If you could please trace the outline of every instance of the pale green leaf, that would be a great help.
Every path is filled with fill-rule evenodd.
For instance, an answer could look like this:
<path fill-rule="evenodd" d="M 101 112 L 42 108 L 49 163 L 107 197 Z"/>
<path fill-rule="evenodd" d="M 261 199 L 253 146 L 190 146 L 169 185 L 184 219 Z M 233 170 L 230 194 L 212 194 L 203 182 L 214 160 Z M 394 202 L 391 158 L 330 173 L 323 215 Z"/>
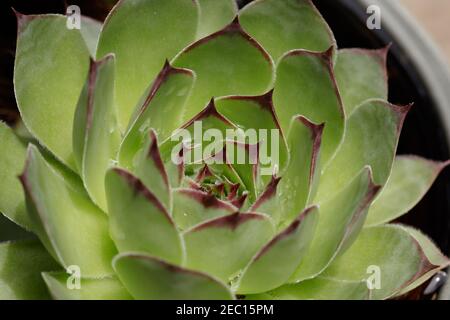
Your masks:
<path fill-rule="evenodd" d="M 81 18 L 80 31 L 83 38 L 89 51 L 91 57 L 94 58 L 96 53 L 99 38 L 102 26 L 101 22 L 94 19 L 86 16 L 82 16 Z"/>
<path fill-rule="evenodd" d="M 197 32 L 197 39 L 200 39 L 204 37 L 220 30 L 231 22 L 236 17 L 238 10 L 236 0 L 198 0 L 200 7 L 200 17 L 199 26 Z"/>

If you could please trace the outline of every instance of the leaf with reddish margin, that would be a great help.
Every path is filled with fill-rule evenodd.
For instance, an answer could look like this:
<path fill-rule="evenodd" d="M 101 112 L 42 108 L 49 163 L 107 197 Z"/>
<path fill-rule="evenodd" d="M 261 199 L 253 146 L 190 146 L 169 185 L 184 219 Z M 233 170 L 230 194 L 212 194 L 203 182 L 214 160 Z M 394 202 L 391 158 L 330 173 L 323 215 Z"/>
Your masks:
<path fill-rule="evenodd" d="M 238 10 L 237 4 L 235 0 L 197 0 L 199 4 L 200 8 L 200 15 L 199 24 L 197 32 L 197 39 L 200 39 L 211 34 L 220 30 L 231 22 L 236 17 Z"/>
<path fill-rule="evenodd" d="M 137 252 L 142 252 L 154 255 L 172 263 L 178 264 L 182 263 L 184 254 L 182 246 L 182 240 L 175 225 L 168 212 L 154 194 L 147 189 L 142 182 L 131 174 L 121 169 L 115 168 L 108 171 L 105 181 L 107 195 L 110 224 L 110 234 L 120 252 L 130 251 Z"/>
<path fill-rule="evenodd" d="M 407 113 L 410 109 L 410 106 L 396 106 L 388 103 L 382 100 L 374 99 L 376 100 L 369 100 L 356 109 L 347 121 L 347 130 L 345 138 L 340 148 L 332 162 L 324 171 L 320 179 L 320 183 L 314 202 L 322 202 L 331 197 L 341 190 L 363 167 L 368 166 L 372 167 L 373 173 L 374 183 L 381 185 L 385 184 L 390 174 L 402 126 Z"/>
<path fill-rule="evenodd" d="M 301 116 L 297 116 L 291 120 L 291 128 L 288 138 L 288 146 L 290 154 L 289 164 L 281 174 L 282 178 L 277 190 L 278 212 L 279 219 L 283 227 L 291 223 L 298 213 L 302 211 L 313 199 L 320 172 L 321 141 L 324 128 L 324 124 L 318 125 Z"/>
<path fill-rule="evenodd" d="M 320 218 L 309 250 L 306 254 L 308 258 L 302 261 L 295 272 L 290 278 L 289 282 L 297 282 L 313 278 L 322 272 L 335 258 L 340 253 L 344 251 L 348 248 L 358 235 L 366 218 L 368 208 L 371 202 L 378 192 L 380 187 L 373 184 L 370 168 L 366 167 L 344 188 L 332 198 L 327 201 L 319 203 L 320 211 Z"/>
<path fill-rule="evenodd" d="M 353 49 L 343 49 L 338 51 L 335 69 L 336 78 L 347 116 L 349 116 L 355 109 L 358 106 L 368 99 L 373 99 L 377 98 L 387 100 L 388 98 L 388 79 L 386 63 L 388 51 L 390 46 L 377 50 Z"/>
<path fill-rule="evenodd" d="M 423 198 L 434 182 L 442 170 L 450 164 L 450 161 L 444 162 L 438 162 L 432 161 L 416 156 L 397 156 L 394 161 L 393 167 L 388 182 L 370 208 L 365 226 L 373 226 L 389 222 L 399 217 L 408 212 Z"/>
<path fill-rule="evenodd" d="M 14 74 L 14 85 L 17 102 L 22 119 L 31 133 L 60 160 L 73 169 L 75 165 L 72 153 L 72 145 L 67 141 L 72 141 L 72 127 L 77 100 L 85 82 L 89 67 L 89 52 L 79 31 L 66 28 L 67 17 L 60 15 L 34 15 L 26 16 L 16 12 L 18 23 L 18 34 Z"/>
<path fill-rule="evenodd" d="M 189 230 L 184 233 L 187 257 L 186 262 L 186 267 L 202 271 L 213 275 L 226 282 L 248 264 L 251 259 L 260 249 L 273 235 L 274 229 L 269 219 L 265 216 L 253 213 L 238 213 L 208 221 Z"/>
<path fill-rule="evenodd" d="M 430 261 L 417 241 L 403 227 L 394 225 L 383 225 L 363 229 L 355 243 L 343 255 L 338 258 L 324 271 L 323 276 L 341 280 L 359 281 L 366 280 L 372 275 L 377 275 L 381 277 L 380 288 L 372 290 L 371 297 L 376 300 L 389 298 L 396 294 L 421 277 L 437 267 Z M 370 271 L 371 265 L 379 268 L 380 274 Z"/>
<path fill-rule="evenodd" d="M 290 51 L 282 57 L 277 67 L 277 75 L 273 100 L 280 124 L 284 132 L 288 132 L 292 117 L 301 115 L 316 123 L 325 123 L 326 125 L 323 133 L 321 155 L 323 168 L 328 163 L 335 153 L 343 138 L 345 126 L 345 117 L 341 99 L 334 76 L 332 61 L 332 47 L 326 52 L 313 52 L 301 50 Z"/>
<path fill-rule="evenodd" d="M 307 0 L 261 0 L 251 2 L 240 11 L 239 18 L 243 27 L 246 31 L 266 48 L 276 62 L 284 53 L 294 49 L 305 49 L 313 51 L 323 51 L 330 47 L 335 45 L 335 40 L 331 30 L 311 1 Z"/>
<path fill-rule="evenodd" d="M 260 194 L 256 200 L 252 205 L 248 211 L 262 213 L 272 218 L 275 225 L 279 225 L 278 224 L 280 218 L 279 199 L 277 195 L 278 186 L 281 179 L 280 177 L 272 176 L 272 179 L 269 183 L 264 191 Z"/>
<path fill-rule="evenodd" d="M 196 35 L 199 15 L 199 9 L 197 1 L 173 0 L 121 0 L 112 10 L 107 17 L 101 32 L 97 50 L 97 59 L 109 53 L 114 53 L 117 59 L 116 80 L 116 101 L 119 112 L 119 120 L 122 130 L 126 128 L 135 107 L 149 83 L 156 77 L 163 66 L 165 60 L 173 58 L 177 53 L 194 40 Z"/>
<path fill-rule="evenodd" d="M 174 205 L 173 218 L 180 229 L 185 230 L 203 222 L 235 213 L 237 209 L 236 207 L 218 199 L 215 196 L 202 191 L 190 189 L 173 189 Z"/>
<path fill-rule="evenodd" d="M 273 62 L 270 57 L 259 44 L 243 31 L 238 22 L 235 21 L 223 29 L 211 35 L 196 42 L 185 49 L 172 61 L 174 66 L 191 69 L 197 74 L 197 80 L 193 92 L 186 105 L 184 116 L 184 120 L 188 120 L 200 112 L 210 99 L 214 97 L 229 95 L 258 95 L 267 92 L 272 84 L 273 78 Z"/>
<path fill-rule="evenodd" d="M 311 207 L 304 210 L 291 225 L 276 236 L 257 253 L 247 267 L 245 268 L 241 277 L 236 285 L 236 292 L 239 294 L 254 294 L 264 292 L 278 287 L 285 283 L 298 266 L 305 255 L 313 237 L 319 216 L 319 212 L 317 207 Z"/>
<path fill-rule="evenodd" d="M 164 300 L 230 300 L 234 298 L 232 294 L 225 284 L 206 274 L 182 268 L 168 263 L 157 258 L 145 255 L 140 255 L 132 253 L 126 253 L 116 256 L 113 261 L 113 265 L 120 279 L 131 294 L 137 299 Z"/>

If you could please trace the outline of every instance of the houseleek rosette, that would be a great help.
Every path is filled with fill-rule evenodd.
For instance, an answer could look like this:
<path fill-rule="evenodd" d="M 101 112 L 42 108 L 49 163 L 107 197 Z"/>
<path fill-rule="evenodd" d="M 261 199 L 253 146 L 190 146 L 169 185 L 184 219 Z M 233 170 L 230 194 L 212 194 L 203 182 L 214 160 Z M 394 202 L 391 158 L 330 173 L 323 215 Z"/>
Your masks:
<path fill-rule="evenodd" d="M 332 32 L 309 0 L 256 0 L 238 12 L 234 0 L 120 0 L 103 24 L 84 18 L 80 30 L 66 28 L 66 17 L 59 15 L 18 15 L 18 36 L 14 78 L 16 98 L 27 133 L 0 124 L 0 179 L 0 211 L 9 219 L 38 237 L 34 240 L 0 243 L 0 298 L 5 299 L 233 299 L 383 299 L 398 296 L 419 286 L 450 263 L 427 236 L 408 226 L 388 223 L 411 210 L 424 195 L 446 164 L 411 156 L 395 156 L 401 128 L 410 106 L 396 106 L 387 102 L 386 48 L 378 50 L 350 49 L 338 50 Z M 215 162 L 204 156 L 189 164 L 184 158 L 199 146 L 172 141 L 179 128 L 192 133 L 196 123 L 202 123 L 201 133 L 258 130 L 258 145 L 224 139 L 216 142 L 211 158 L 224 160 Z M 259 136 L 265 130 L 279 132 L 277 150 L 271 150 L 271 175 L 262 174 L 261 147 L 271 145 L 270 138 Z M 242 163 L 229 162 L 230 152 L 239 150 L 258 161 Z M 366 283 L 374 267 L 380 273 L 380 286 L 374 287 Z M 80 286 L 74 289 L 68 285 L 74 277 L 65 270 L 79 269 Z"/>

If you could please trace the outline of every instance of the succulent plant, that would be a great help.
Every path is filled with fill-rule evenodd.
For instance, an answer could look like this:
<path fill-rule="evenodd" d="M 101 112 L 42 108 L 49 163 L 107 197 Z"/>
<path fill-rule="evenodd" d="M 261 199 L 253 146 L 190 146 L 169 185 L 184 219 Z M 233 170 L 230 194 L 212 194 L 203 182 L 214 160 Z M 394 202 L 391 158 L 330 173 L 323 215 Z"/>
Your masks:
<path fill-rule="evenodd" d="M 434 162 L 414 156 L 395 156 L 402 125 L 410 106 L 398 106 L 387 103 L 387 48 L 377 50 L 349 49 L 338 50 L 331 31 L 310 0 L 256 0 L 239 11 L 234 0 L 122 0 L 114 7 L 103 25 L 83 17 L 80 30 L 67 28 L 65 15 L 18 15 L 18 36 L 14 78 L 16 96 L 22 119 L 21 131 L 0 123 L 0 211 L 13 222 L 38 236 L 33 239 L 0 244 L 0 299 L 229 299 L 385 299 L 412 291 L 450 263 L 428 237 L 408 226 L 388 223 L 413 209 L 448 163 Z M 178 134 L 200 132 L 200 141 L 172 139 Z M 257 129 L 257 144 L 246 139 L 249 129 Z M 187 161 L 200 147 L 211 152 Z M 245 162 L 232 161 L 239 152 L 245 156 Z M 243 140 L 227 138 L 227 129 Z M 268 162 L 262 160 L 263 151 L 268 152 Z M 378 283 L 369 281 L 378 275 Z"/>

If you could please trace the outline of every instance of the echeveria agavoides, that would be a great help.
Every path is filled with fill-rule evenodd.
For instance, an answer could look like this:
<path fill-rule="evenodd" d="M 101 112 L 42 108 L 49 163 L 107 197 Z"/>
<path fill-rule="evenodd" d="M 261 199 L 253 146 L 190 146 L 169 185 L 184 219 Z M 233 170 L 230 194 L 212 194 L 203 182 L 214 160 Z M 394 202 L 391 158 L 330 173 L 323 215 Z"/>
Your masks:
<path fill-rule="evenodd" d="M 449 162 L 439 163 L 412 156 L 395 156 L 402 125 L 411 106 L 396 106 L 387 102 L 387 49 L 338 49 L 332 32 L 310 0 L 255 0 L 239 11 L 234 0 L 120 0 L 102 25 L 83 17 L 80 30 L 67 28 L 65 15 L 18 15 L 18 32 L 14 85 L 22 120 L 31 135 L 27 140 L 5 124 L 0 122 L 0 211 L 13 222 L 36 235 L 35 239 L 0 244 L 0 299 L 274 299 L 384 299 L 394 297 L 412 290 L 449 265 L 449 261 L 421 231 L 390 222 L 414 208 Z M 75 274 L 80 286 L 76 291 L 67 285 Z"/>

